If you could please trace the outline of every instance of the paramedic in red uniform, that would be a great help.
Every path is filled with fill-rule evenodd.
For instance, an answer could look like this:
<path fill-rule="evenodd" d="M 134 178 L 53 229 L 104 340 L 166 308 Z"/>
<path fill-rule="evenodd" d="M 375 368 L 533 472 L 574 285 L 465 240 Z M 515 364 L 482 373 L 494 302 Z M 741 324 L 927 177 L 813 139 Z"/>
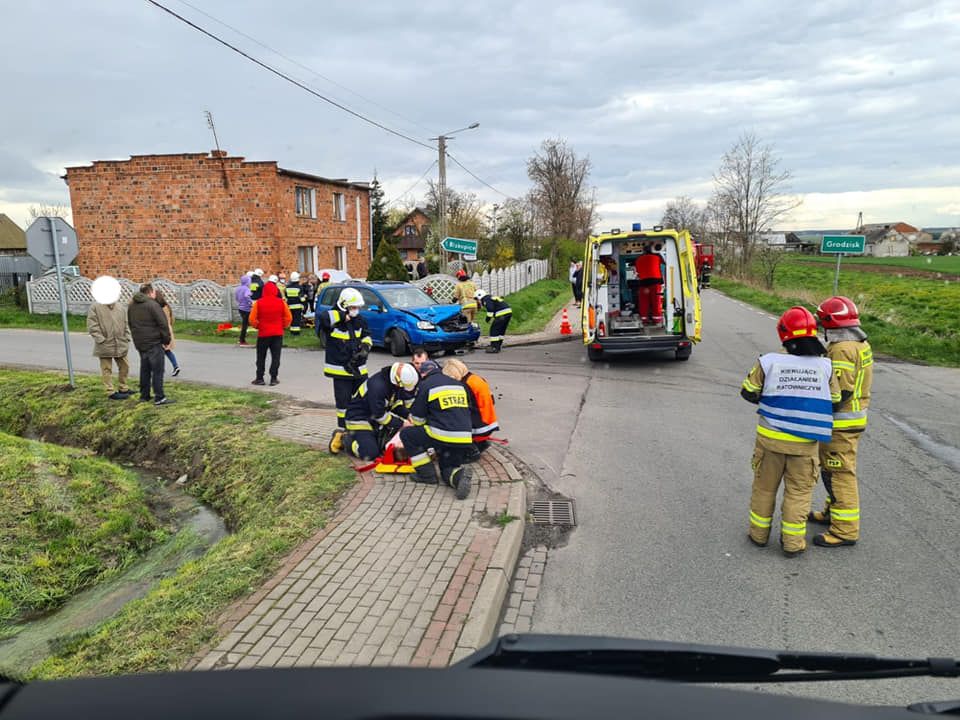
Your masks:
<path fill-rule="evenodd" d="M 663 278 L 661 266 L 661 256 L 655 252 L 652 246 L 647 245 L 644 253 L 635 260 L 635 268 L 637 284 L 637 311 L 642 321 L 646 324 L 663 324 L 663 317 L 661 297 L 663 285 Z"/>

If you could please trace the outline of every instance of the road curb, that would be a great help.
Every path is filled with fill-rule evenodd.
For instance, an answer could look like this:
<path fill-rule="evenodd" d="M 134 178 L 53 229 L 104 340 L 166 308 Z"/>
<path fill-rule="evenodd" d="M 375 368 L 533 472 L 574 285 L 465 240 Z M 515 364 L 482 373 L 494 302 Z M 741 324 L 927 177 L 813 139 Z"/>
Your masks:
<path fill-rule="evenodd" d="M 453 664 L 492 641 L 506 599 L 507 591 L 520 555 L 526 520 L 526 483 L 522 480 L 512 483 L 506 513 L 515 518 L 504 527 L 496 545 L 452 656 Z"/>

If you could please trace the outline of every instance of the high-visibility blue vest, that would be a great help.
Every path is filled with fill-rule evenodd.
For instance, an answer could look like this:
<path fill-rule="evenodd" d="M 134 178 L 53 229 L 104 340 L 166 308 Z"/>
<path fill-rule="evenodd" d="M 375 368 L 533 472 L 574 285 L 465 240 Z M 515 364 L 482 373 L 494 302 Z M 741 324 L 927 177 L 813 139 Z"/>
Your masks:
<path fill-rule="evenodd" d="M 758 430 L 760 434 L 771 438 L 797 441 L 801 439 L 829 442 L 832 435 L 833 421 L 830 382 L 832 367 L 829 358 L 813 356 L 801 356 L 778 353 L 768 353 L 759 358 L 764 375 L 764 383 L 761 393 L 758 412 L 760 416 Z"/>

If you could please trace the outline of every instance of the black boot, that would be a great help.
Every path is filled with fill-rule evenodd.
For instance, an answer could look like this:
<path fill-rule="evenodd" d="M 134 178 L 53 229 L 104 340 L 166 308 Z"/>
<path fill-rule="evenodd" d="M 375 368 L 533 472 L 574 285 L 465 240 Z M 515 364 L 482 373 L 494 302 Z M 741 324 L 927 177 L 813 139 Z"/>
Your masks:
<path fill-rule="evenodd" d="M 469 495 L 471 490 L 472 472 L 472 468 L 468 465 L 463 465 L 454 468 L 444 469 L 441 471 L 447 484 L 454 488 L 457 500 L 465 500 Z"/>
<path fill-rule="evenodd" d="M 435 468 L 433 462 L 431 461 L 415 469 L 414 482 L 432 485 L 438 484 L 438 481 Z"/>

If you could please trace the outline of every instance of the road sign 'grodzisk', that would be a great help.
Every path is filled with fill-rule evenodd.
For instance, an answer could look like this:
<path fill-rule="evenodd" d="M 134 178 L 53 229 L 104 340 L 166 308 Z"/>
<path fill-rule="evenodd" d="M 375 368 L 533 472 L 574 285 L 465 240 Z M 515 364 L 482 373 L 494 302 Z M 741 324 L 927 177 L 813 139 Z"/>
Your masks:
<path fill-rule="evenodd" d="M 862 254 L 865 249 L 865 236 L 861 235 L 824 235 L 822 239 L 820 252 L 827 253 Z"/>

